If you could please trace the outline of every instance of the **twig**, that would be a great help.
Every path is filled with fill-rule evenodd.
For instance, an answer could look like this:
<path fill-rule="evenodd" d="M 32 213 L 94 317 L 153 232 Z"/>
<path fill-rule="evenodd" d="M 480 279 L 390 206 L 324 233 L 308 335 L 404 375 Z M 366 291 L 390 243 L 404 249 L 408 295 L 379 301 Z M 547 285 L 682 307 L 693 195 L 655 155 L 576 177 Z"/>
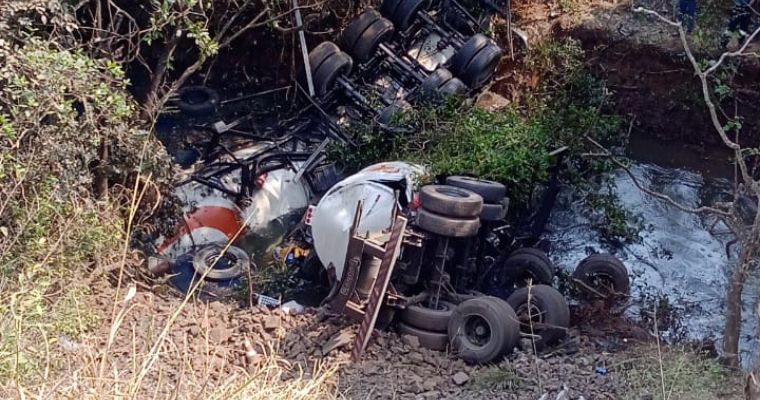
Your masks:
<path fill-rule="evenodd" d="M 602 152 L 604 157 L 608 158 L 619 167 L 625 171 L 627 175 L 631 178 L 634 185 L 643 192 L 651 196 L 655 197 L 668 203 L 682 211 L 697 214 L 716 214 L 726 216 L 730 216 L 733 215 L 729 212 L 712 207 L 706 206 L 702 206 L 695 208 L 688 207 L 678 202 L 668 195 L 654 191 L 643 186 L 633 174 L 628 166 L 617 159 L 618 158 L 606 148 L 593 139 L 587 136 L 583 137 L 590 142 Z"/>
<path fill-rule="evenodd" d="M 655 335 L 658 354 L 658 358 L 660 371 L 662 398 L 663 400 L 667 400 L 666 392 L 664 370 L 664 366 L 661 347 L 659 330 L 658 326 L 657 309 L 657 302 L 654 305 L 654 317 L 653 319 L 655 331 Z"/>

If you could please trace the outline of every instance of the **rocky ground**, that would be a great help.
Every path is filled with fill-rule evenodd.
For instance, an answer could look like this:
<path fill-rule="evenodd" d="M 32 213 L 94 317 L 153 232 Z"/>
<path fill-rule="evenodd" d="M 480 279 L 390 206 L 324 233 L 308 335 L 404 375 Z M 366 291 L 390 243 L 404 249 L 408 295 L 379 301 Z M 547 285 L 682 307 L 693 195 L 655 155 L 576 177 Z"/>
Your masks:
<path fill-rule="evenodd" d="M 647 398 L 648 386 L 639 386 L 636 396 L 630 396 L 631 383 L 627 380 L 641 358 L 625 350 L 635 341 L 620 337 L 605 338 L 604 333 L 573 330 L 564 345 L 534 357 L 527 342 L 527 351 L 518 351 L 495 366 L 469 366 L 454 355 L 421 348 L 416 338 L 389 331 L 376 331 L 361 361 L 354 363 L 350 357 L 356 325 L 340 317 L 330 315 L 323 309 L 311 308 L 298 315 L 290 315 L 279 309 L 244 307 L 236 303 L 213 302 L 209 304 L 189 302 L 175 317 L 160 346 L 152 369 L 144 376 L 146 395 L 170 396 L 179 393 L 211 393 L 225 382 L 226 377 L 243 370 L 254 371 L 259 363 L 266 363 L 269 356 L 277 355 L 281 381 L 309 379 L 327 368 L 337 367 L 337 373 L 329 379 L 335 397 L 353 399 L 590 399 Z M 94 354 L 90 349 L 110 349 L 106 368 L 116 381 L 131 382 L 148 358 L 150 351 L 182 301 L 176 297 L 160 297 L 149 291 L 138 291 L 128 302 L 118 302 L 116 309 L 118 329 L 106 325 L 78 344 L 58 338 L 61 345 L 67 345 L 72 358 L 78 355 L 89 358 L 97 364 L 103 361 L 103 353 Z M 92 306 L 105 311 L 113 305 L 113 290 L 107 289 Z M 114 332 L 112 344 L 106 339 Z"/>

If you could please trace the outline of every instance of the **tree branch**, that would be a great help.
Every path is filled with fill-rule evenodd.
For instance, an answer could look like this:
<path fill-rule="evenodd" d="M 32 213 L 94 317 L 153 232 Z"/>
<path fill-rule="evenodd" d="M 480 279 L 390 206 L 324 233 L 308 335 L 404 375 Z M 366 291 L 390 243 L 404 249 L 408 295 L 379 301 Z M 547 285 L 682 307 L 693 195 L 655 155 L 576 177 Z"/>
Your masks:
<path fill-rule="evenodd" d="M 631 178 L 633 183 L 638 189 L 647 194 L 666 202 L 682 211 L 695 214 L 705 215 L 712 214 L 724 216 L 732 216 L 730 212 L 713 207 L 704 206 L 693 208 L 683 205 L 669 196 L 649 189 L 642 185 L 631 171 L 629 167 L 622 162 L 604 146 L 588 136 L 583 137 L 602 152 L 589 154 L 598 155 L 610 159 L 612 162 L 625 171 L 627 175 Z"/>
<path fill-rule="evenodd" d="M 735 161 L 739 169 L 742 179 L 755 196 L 760 200 L 760 187 L 750 174 L 739 143 L 731 140 L 728 136 L 720 121 L 717 111 L 717 108 L 711 97 L 708 79 L 708 75 L 718 69 L 727 58 L 739 56 L 745 51 L 749 43 L 757 36 L 760 31 L 760 26 L 755 30 L 751 36 L 738 51 L 723 53 L 719 59 L 707 70 L 703 71 L 692 51 L 688 43 L 686 32 L 680 22 L 675 22 L 663 16 L 657 12 L 639 6 L 634 8 L 635 12 L 656 16 L 660 20 L 671 26 L 677 27 L 682 45 L 691 64 L 700 81 L 704 100 L 707 106 L 714 127 L 725 146 L 733 150 Z"/>

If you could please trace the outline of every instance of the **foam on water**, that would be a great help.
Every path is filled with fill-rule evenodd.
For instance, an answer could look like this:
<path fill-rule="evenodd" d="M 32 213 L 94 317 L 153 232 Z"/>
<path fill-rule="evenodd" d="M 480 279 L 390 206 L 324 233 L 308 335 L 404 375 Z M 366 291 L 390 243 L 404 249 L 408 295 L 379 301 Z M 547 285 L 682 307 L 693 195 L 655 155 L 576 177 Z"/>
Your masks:
<path fill-rule="evenodd" d="M 632 276 L 632 299 L 640 298 L 642 294 L 665 294 L 682 314 L 689 338 L 696 339 L 711 337 L 720 340 L 724 318 L 724 299 L 727 281 L 727 271 L 736 256 L 729 258 L 726 253 L 726 242 L 732 238 L 719 232 L 726 230 L 719 225 L 711 234 L 710 227 L 713 221 L 679 209 L 647 194 L 638 189 L 629 175 L 621 170 L 613 173 L 614 189 L 624 207 L 641 217 L 646 227 L 641 233 L 641 242 L 613 248 L 603 242 L 599 234 L 591 228 L 590 221 L 571 187 L 563 188 L 552 213 L 546 235 L 552 244 L 551 258 L 562 267 L 572 271 L 580 260 L 592 252 L 612 252 L 624 262 Z M 685 170 L 640 163 L 632 166 L 630 172 L 644 186 L 669 196 L 681 204 L 692 207 L 710 203 L 716 194 L 730 190 L 729 182 L 722 179 L 704 178 L 701 174 Z M 757 285 L 750 281 L 745 291 L 745 316 L 742 347 L 748 350 L 755 332 L 755 319 L 752 312 Z"/>

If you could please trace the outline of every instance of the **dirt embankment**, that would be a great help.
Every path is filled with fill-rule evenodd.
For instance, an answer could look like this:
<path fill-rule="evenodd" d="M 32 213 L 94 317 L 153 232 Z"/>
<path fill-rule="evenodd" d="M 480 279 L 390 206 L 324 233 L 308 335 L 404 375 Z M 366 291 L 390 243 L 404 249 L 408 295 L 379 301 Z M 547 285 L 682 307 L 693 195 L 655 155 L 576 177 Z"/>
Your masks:
<path fill-rule="evenodd" d="M 323 383 L 334 396 L 325 394 L 317 398 L 434 400 L 441 399 L 566 399 L 639 399 L 655 393 L 660 381 L 646 377 L 658 362 L 657 350 L 648 345 L 634 345 L 636 333 L 605 322 L 603 330 L 581 326 L 570 330 L 568 339 L 557 347 L 537 355 L 532 352 L 529 341 L 521 343 L 522 348 L 498 364 L 472 367 L 453 354 L 423 349 L 415 337 L 401 336 L 393 331 L 375 331 L 361 361 L 351 362 L 351 353 L 356 325 L 320 309 L 308 309 L 301 315 L 288 315 L 276 309 L 243 306 L 228 302 L 190 303 L 177 313 L 179 299 L 172 297 L 164 298 L 148 291 L 139 290 L 123 307 L 117 304 L 120 325 L 103 324 L 101 330 L 79 342 L 68 343 L 68 359 L 96 360 L 95 367 L 104 365 L 116 387 L 143 378 L 137 398 L 191 398 L 190 394 L 211 398 L 236 378 L 243 376 L 255 385 L 263 382 L 260 375 L 271 374 L 268 355 L 277 354 L 275 379 L 287 386 L 316 379 L 332 366 L 339 369 Z M 717 398 L 716 393 L 727 394 L 722 398 L 737 399 L 736 376 L 718 373 L 705 377 L 707 362 L 693 353 L 664 348 L 677 362 L 665 365 L 667 378 L 685 381 L 672 384 L 674 399 Z M 88 305 L 105 313 L 113 307 L 113 288 L 100 286 Z M 147 364 L 146 356 L 157 341 L 161 342 L 155 364 L 143 370 L 138 366 Z M 80 376 L 74 374 L 64 383 L 73 387 L 89 382 L 87 370 Z M 687 387 L 694 384 L 700 385 L 699 398 Z M 106 339 L 115 326 L 120 326 L 110 344 Z M 718 389 L 725 378 L 730 382 L 729 389 Z M 174 321 L 161 340 L 162 330 L 170 320 Z M 684 368 L 683 363 L 695 363 L 696 367 Z M 104 360 L 101 349 L 108 349 Z"/>
<path fill-rule="evenodd" d="M 570 37 L 580 41 L 586 54 L 586 64 L 593 74 L 607 81 L 617 113 L 635 119 L 634 129 L 657 138 L 702 146 L 715 146 L 719 141 L 703 99 L 700 83 L 687 59 L 681 42 L 675 29 L 650 17 L 632 11 L 634 5 L 651 9 L 671 18 L 672 8 L 668 3 L 657 0 L 635 0 L 609 1 L 603 0 L 539 1 L 530 0 L 513 4 L 513 11 L 517 25 L 529 34 L 531 47 L 536 50 L 544 41 Z M 713 87 L 726 85 L 732 89 L 721 103 L 720 117 L 722 123 L 735 116 L 740 116 L 742 127 L 740 139 L 745 145 L 760 146 L 760 63 L 756 57 L 733 58 L 736 73 L 730 73 L 728 67 L 714 74 Z M 705 4 L 699 16 L 697 29 L 689 36 L 690 46 L 700 61 L 709 62 L 718 58 L 720 37 L 730 15 L 730 3 Z M 518 98 L 521 91 L 531 90 L 537 84 L 528 77 L 515 75 L 530 75 L 520 64 L 507 60 L 501 65 L 494 90 L 512 99 Z M 760 42 L 756 40 L 747 51 L 757 54 Z"/>
<path fill-rule="evenodd" d="M 587 63 L 593 73 L 607 80 L 608 86 L 612 92 L 617 112 L 635 119 L 634 128 L 650 135 L 667 140 L 675 140 L 691 144 L 710 146 L 720 143 L 702 96 L 701 86 L 683 52 L 678 52 L 649 44 L 642 44 L 614 37 L 604 30 L 593 30 L 582 26 L 560 33 L 580 40 L 588 56 Z M 723 81 L 714 80 L 714 86 L 726 84 L 732 88 L 733 95 L 721 102 L 723 123 L 734 114 L 742 118 L 742 128 L 740 139 L 745 145 L 757 146 L 760 142 L 760 83 L 757 79 L 760 74 L 760 65 L 746 63 L 738 68 L 735 76 L 723 75 Z"/>

